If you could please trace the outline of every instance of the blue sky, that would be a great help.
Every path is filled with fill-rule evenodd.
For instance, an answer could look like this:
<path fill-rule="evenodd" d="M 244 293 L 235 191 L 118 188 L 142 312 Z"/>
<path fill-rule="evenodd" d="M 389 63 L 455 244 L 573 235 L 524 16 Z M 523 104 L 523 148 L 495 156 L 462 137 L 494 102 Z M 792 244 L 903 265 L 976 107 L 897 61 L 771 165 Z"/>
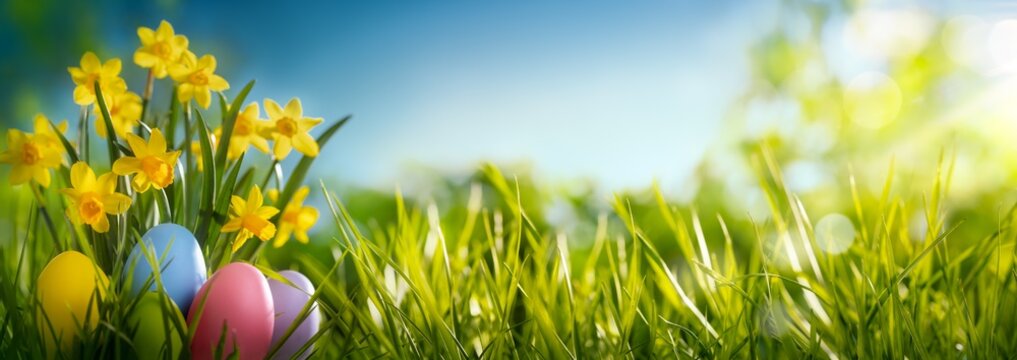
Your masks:
<path fill-rule="evenodd" d="M 775 2 L 630 2 L 598 1 L 578 3 L 553 1 L 487 2 L 456 1 L 410 2 L 377 1 L 349 4 L 326 1 L 304 3 L 254 2 L 239 4 L 187 1 L 168 5 L 109 5 L 97 16 L 105 53 L 129 59 L 137 41 L 134 30 L 139 25 L 155 27 L 160 19 L 172 21 L 178 32 L 190 36 L 193 51 L 218 55 L 221 71 L 236 89 L 249 79 L 258 79 L 252 99 L 301 97 L 307 114 L 334 119 L 351 112 L 355 119 L 330 143 L 323 156 L 329 164 L 315 166 L 319 176 L 329 176 L 358 184 L 387 188 L 406 179 L 408 166 L 417 165 L 466 174 L 482 160 L 506 163 L 529 160 L 540 177 L 552 179 L 592 178 L 608 189 L 645 186 L 656 178 L 665 184 L 680 184 L 716 137 L 729 102 L 743 89 L 748 75 L 747 45 L 776 24 Z M 76 111 L 67 95 L 66 104 L 43 109 L 73 118 Z M 132 88 L 141 88 L 141 70 L 126 66 Z M 69 78 L 63 88 L 56 86 L 53 96 L 71 93 Z M 60 65 L 43 71 L 65 71 Z"/>
<path fill-rule="evenodd" d="M 220 35 L 234 42 L 237 70 L 234 79 L 257 78 L 260 95 L 274 97 L 301 96 L 309 113 L 332 117 L 352 111 L 356 118 L 329 149 L 336 167 L 318 167 L 319 172 L 338 168 L 342 176 L 359 183 L 386 186 L 399 181 L 406 164 L 415 163 L 451 171 L 469 170 L 481 159 L 500 161 L 530 160 L 540 176 L 551 178 L 592 177 L 608 188 L 646 185 L 656 177 L 665 182 L 680 181 L 697 162 L 719 128 L 726 103 L 739 92 L 746 76 L 746 44 L 764 29 L 745 23 L 747 15 L 761 10 L 718 1 L 705 7 L 686 3 L 651 2 L 631 7 L 613 3 L 589 3 L 580 7 L 562 2 L 481 3 L 457 2 L 400 4 L 380 3 L 348 7 L 318 4 L 302 8 L 260 9 L 239 15 L 241 22 L 259 23 L 256 34 L 241 26 L 221 29 Z M 194 25 L 196 33 L 213 32 L 219 25 L 205 21 Z"/>

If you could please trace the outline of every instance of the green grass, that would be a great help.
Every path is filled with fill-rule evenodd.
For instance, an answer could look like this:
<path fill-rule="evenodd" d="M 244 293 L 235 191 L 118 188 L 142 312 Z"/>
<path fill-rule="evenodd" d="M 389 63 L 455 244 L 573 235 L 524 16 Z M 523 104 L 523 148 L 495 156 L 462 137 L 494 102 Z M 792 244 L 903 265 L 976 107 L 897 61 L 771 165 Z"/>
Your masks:
<path fill-rule="evenodd" d="M 1015 255 L 1014 209 L 991 209 L 975 215 L 996 218 L 995 226 L 970 225 L 952 214 L 948 193 L 952 160 L 940 160 L 941 170 L 927 189 L 916 191 L 895 183 L 893 165 L 882 188 L 860 189 L 852 177 L 835 195 L 857 230 L 849 252 L 834 256 L 819 250 L 814 233 L 813 216 L 799 196 L 787 190 L 778 163 L 765 146 L 752 156 L 756 176 L 771 211 L 766 219 L 750 219 L 704 201 L 703 208 L 674 204 L 659 189 L 614 195 L 607 210 L 584 194 L 569 200 L 580 225 L 560 230 L 548 220 L 547 191 L 527 178 L 505 177 L 497 167 L 486 165 L 466 183 L 450 185 L 438 201 L 418 201 L 362 191 L 348 191 L 350 207 L 323 183 L 318 188 L 328 207 L 317 241 L 308 247 L 292 244 L 278 251 L 253 244 L 233 257 L 219 255 L 228 236 L 216 234 L 206 245 L 213 269 L 231 261 L 251 261 L 272 277 L 274 269 L 295 268 L 309 276 L 320 289 L 315 295 L 325 317 L 314 342 L 316 356 L 323 358 L 587 358 L 591 357 L 770 358 L 998 358 L 1017 352 L 1017 270 L 1012 266 Z M 60 250 L 81 248 L 109 266 L 110 278 L 119 278 L 123 260 L 147 221 L 127 217 L 123 235 L 99 236 L 68 225 L 59 215 L 62 202 L 52 191 L 41 192 L 44 209 L 25 186 L 3 194 L 12 202 L 4 218 L 11 225 L 0 248 L 0 349 L 11 358 L 33 358 L 45 350 L 36 325 L 33 283 L 43 265 Z M 125 318 L 134 302 L 114 280 L 109 290 L 114 295 L 100 305 L 101 325 L 67 355 L 74 357 L 130 356 L 133 350 Z M 140 209 L 170 208 L 196 231 L 218 234 L 219 217 L 197 222 L 197 211 L 223 214 L 222 200 L 209 201 L 214 192 L 204 191 L 193 216 L 168 202 L 144 198 Z M 222 169 L 229 175 L 202 184 L 242 194 L 260 175 L 206 156 L 206 168 Z M 57 237 L 51 237 L 41 211 L 50 213 Z M 915 236 L 915 216 L 924 222 L 925 233 Z M 288 179 L 305 172 L 310 162 L 299 164 Z M 199 184 L 202 173 L 192 172 L 188 184 Z M 201 150 L 211 156 L 211 148 L 204 143 Z"/>
<path fill-rule="evenodd" d="M 305 273 L 319 288 L 314 296 L 323 314 L 322 329 L 310 343 L 317 358 L 795 358 L 1002 358 L 1017 353 L 1017 214 L 1012 191 L 1014 161 L 999 139 L 937 120 L 946 113 L 981 118 L 943 97 L 939 81 L 959 71 L 936 44 L 888 67 L 887 74 L 901 83 L 905 99 L 899 119 L 877 131 L 862 131 L 846 116 L 841 84 L 831 72 L 815 87 L 796 80 L 797 69 L 810 62 L 825 64 L 820 26 L 835 12 L 819 2 L 789 2 L 817 19 L 801 44 L 781 29 L 762 39 L 752 54 L 753 82 L 732 109 L 731 133 L 723 137 L 755 187 L 734 189 L 724 181 L 731 167 L 705 160 L 690 201 L 655 186 L 603 196 L 586 183 L 559 185 L 536 182 L 522 169 L 484 165 L 467 178 L 441 175 L 426 181 L 429 192 L 386 193 L 346 186 L 341 171 L 321 180 L 309 176 L 316 160 L 306 157 L 280 164 L 250 152 L 238 160 L 227 160 L 226 146 L 213 146 L 211 128 L 230 129 L 254 82 L 219 99 L 210 111 L 179 105 L 173 90 L 145 100 L 143 136 L 154 126 L 165 130 L 168 141 L 183 152 L 175 183 L 165 190 L 136 194 L 129 214 L 112 219 L 113 231 L 102 235 L 64 219 L 65 200 L 57 190 L 68 186 L 68 166 L 58 169 L 50 188 L 0 186 L 0 354 L 4 358 L 132 358 L 134 351 L 128 317 L 137 302 L 114 280 L 99 304 L 100 324 L 69 351 L 49 355 L 38 327 L 35 281 L 45 265 L 62 250 L 78 250 L 89 255 L 113 279 L 121 279 L 128 253 L 147 228 L 167 220 L 190 228 L 200 240 L 211 272 L 235 260 L 253 263 L 269 277 L 286 268 Z M 280 191 L 279 208 L 304 184 L 312 187 L 311 201 L 322 213 L 310 245 L 291 242 L 279 250 L 254 239 L 233 255 L 229 251 L 233 235 L 222 233 L 231 195 L 245 196 L 254 185 Z M 63 140 L 69 162 L 84 160 L 101 173 L 128 150 L 121 138 L 104 141 L 95 137 L 91 108 L 78 119 L 78 133 Z M 800 121 L 756 138 L 744 135 L 751 102 L 791 97 L 803 110 Z M 815 227 L 831 212 L 846 215 L 856 231 L 851 247 L 841 255 L 824 252 Z M 822 163 L 832 176 L 815 189 L 800 193 L 791 190 L 781 170 L 801 160 Z M 796 131 L 820 124 L 834 132 L 831 146 L 817 151 L 800 140 L 812 133 Z M 319 145 L 342 140 L 341 128 L 349 116 L 328 121 L 315 131 Z M 921 144 L 899 148 L 912 163 L 901 169 L 879 156 L 896 151 L 900 142 Z M 975 181 L 982 173 L 961 173 L 969 182 L 951 186 L 956 162 L 984 172 L 988 181 Z M 955 146 L 937 161 L 923 162 L 930 147 Z M 164 320 L 185 339 L 193 330 L 186 324 Z M 749 209 L 758 192 L 765 210 Z M 2 182 L 10 167 L 0 165 Z M 228 143 L 229 129 L 218 141 Z"/>

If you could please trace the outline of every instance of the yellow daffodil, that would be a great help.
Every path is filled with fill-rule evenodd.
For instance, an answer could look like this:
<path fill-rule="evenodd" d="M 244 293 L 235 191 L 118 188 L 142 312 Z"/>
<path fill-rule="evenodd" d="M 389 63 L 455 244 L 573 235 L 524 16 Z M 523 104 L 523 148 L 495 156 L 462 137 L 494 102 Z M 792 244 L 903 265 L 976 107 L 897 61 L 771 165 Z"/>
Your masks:
<path fill-rule="evenodd" d="M 134 61 L 139 67 L 151 69 L 153 76 L 160 79 L 167 76 L 169 67 L 176 64 L 188 47 L 188 39 L 182 35 L 175 35 L 172 25 L 164 19 L 156 30 L 145 27 L 138 27 L 137 34 L 142 44 L 134 54 Z"/>
<path fill-rule="evenodd" d="M 105 96 L 107 108 L 116 134 L 119 138 L 125 138 L 127 133 L 132 133 L 140 118 L 142 109 L 141 97 L 133 92 L 127 91 L 121 93 Z M 99 107 L 95 107 L 96 120 L 95 127 L 97 133 L 100 137 L 105 139 L 107 136 L 107 129 Z"/>
<path fill-rule="evenodd" d="M 12 168 L 10 176 L 10 184 L 15 185 L 22 184 L 34 179 L 38 183 L 44 187 L 48 187 L 51 181 L 50 169 L 58 167 L 62 164 L 65 151 L 56 132 L 52 128 L 48 119 L 42 114 L 37 114 L 34 119 L 34 134 L 28 134 L 16 129 L 8 129 L 7 151 L 0 153 L 0 163 L 12 164 Z M 67 128 L 67 122 L 63 121 L 56 128 L 63 134 Z"/>
<path fill-rule="evenodd" d="M 45 136 L 38 134 L 28 134 L 16 129 L 9 129 L 7 136 L 7 150 L 0 154 L 0 163 L 11 164 L 10 185 L 19 185 L 34 179 L 38 183 L 44 187 L 48 187 L 51 181 L 50 169 L 59 167 L 62 162 L 62 152 L 57 147 L 51 146 Z"/>
<path fill-rule="evenodd" d="M 237 251 L 250 237 L 255 236 L 264 242 L 276 234 L 276 226 L 268 220 L 279 212 L 277 208 L 263 205 L 263 197 L 260 189 L 256 184 L 251 190 L 246 201 L 238 196 L 232 196 L 231 203 L 231 218 L 222 228 L 223 233 L 240 231 L 233 245 L 232 251 Z"/>
<path fill-rule="evenodd" d="M 309 131 L 324 120 L 320 118 L 309 118 L 303 116 L 301 101 L 297 98 L 293 98 L 287 104 L 285 108 L 281 108 L 278 103 L 270 99 L 264 99 L 266 111 L 273 125 L 271 132 L 275 143 L 273 153 L 276 159 L 281 160 L 285 158 L 293 148 L 305 155 L 313 157 L 317 156 L 319 151 L 318 145 L 314 138 L 310 136 Z"/>
<path fill-rule="evenodd" d="M 151 187 L 161 190 L 170 185 L 174 178 L 174 168 L 181 151 L 167 151 L 167 145 L 162 132 L 158 129 L 153 129 L 149 140 L 147 144 L 144 139 L 134 134 L 128 133 L 125 137 L 135 156 L 120 157 L 113 165 L 113 172 L 118 175 L 126 175 L 135 174 L 131 182 L 133 189 L 141 194 Z"/>
<path fill-rule="evenodd" d="M 298 241 L 305 244 L 309 243 L 308 231 L 317 221 L 319 217 L 319 213 L 316 208 L 302 205 L 309 193 L 309 188 L 305 186 L 298 190 L 285 208 L 281 216 L 277 234 L 273 245 L 277 248 L 282 246 L 289 240 L 291 236 L 295 236 Z M 272 190 L 269 197 L 273 199 L 277 198 L 278 194 L 278 190 Z"/>
<path fill-rule="evenodd" d="M 186 103 L 193 99 L 204 108 L 208 108 L 211 101 L 211 91 L 222 91 L 229 88 L 227 81 L 218 75 L 214 74 L 216 67 L 216 58 L 211 55 L 205 55 L 198 59 L 194 54 L 187 51 L 181 56 L 181 61 L 168 68 L 170 75 L 178 85 L 177 94 L 180 102 Z"/>
<path fill-rule="evenodd" d="M 73 93 L 73 97 L 76 104 L 81 105 L 89 105 L 94 103 L 96 99 L 94 85 L 97 81 L 99 83 L 103 93 L 108 94 L 120 93 L 126 91 L 126 84 L 124 80 L 119 77 L 122 65 L 121 60 L 117 58 L 110 59 L 103 64 L 95 54 L 91 52 L 86 52 L 82 57 L 80 61 L 80 67 L 68 67 L 68 70 L 76 86 Z"/>
<path fill-rule="evenodd" d="M 264 153 L 269 153 L 269 146 L 266 134 L 270 128 L 270 123 L 259 118 L 260 114 L 260 109 L 258 103 L 251 103 L 244 108 L 238 115 L 234 124 L 233 132 L 230 141 L 227 158 L 232 159 L 238 159 L 251 145 Z"/>
<path fill-rule="evenodd" d="M 116 192 L 116 176 L 112 173 L 107 173 L 97 177 L 91 168 L 84 162 L 76 162 L 71 169 L 71 180 L 72 188 L 63 189 L 60 191 L 71 200 L 71 205 L 67 209 L 66 213 L 69 219 L 76 224 L 89 224 L 96 232 L 103 233 L 108 231 L 110 226 L 107 215 L 116 215 L 123 214 L 131 205 L 130 197 Z"/>

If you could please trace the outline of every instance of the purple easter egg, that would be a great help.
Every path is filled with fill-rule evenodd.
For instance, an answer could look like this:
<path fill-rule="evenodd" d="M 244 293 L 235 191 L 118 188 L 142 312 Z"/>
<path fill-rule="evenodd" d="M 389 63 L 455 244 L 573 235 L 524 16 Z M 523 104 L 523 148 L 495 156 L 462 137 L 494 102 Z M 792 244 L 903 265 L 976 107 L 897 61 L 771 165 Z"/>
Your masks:
<path fill-rule="evenodd" d="M 273 279 L 268 280 L 276 315 L 272 341 L 273 348 L 278 344 L 288 329 L 297 319 L 305 305 L 310 301 L 311 295 L 315 292 L 315 288 L 309 279 L 299 272 L 287 270 L 278 273 L 291 282 L 295 287 Z M 314 305 L 306 317 L 297 327 L 275 355 L 274 358 L 285 359 L 292 358 L 319 330 L 321 315 L 318 306 Z M 310 355 L 313 345 L 296 358 L 305 359 Z"/>

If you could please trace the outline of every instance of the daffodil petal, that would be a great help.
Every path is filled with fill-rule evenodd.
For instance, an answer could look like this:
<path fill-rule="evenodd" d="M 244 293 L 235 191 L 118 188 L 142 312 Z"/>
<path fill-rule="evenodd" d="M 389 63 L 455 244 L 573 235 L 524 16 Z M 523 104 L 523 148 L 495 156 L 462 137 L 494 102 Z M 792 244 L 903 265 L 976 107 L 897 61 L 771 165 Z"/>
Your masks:
<path fill-rule="evenodd" d="M 309 134 L 305 133 L 300 133 L 292 137 L 293 147 L 303 154 L 312 157 L 316 157 L 319 152 L 319 148 L 317 143 Z"/>
<path fill-rule="evenodd" d="M 123 194 L 117 193 L 111 193 L 113 194 L 104 195 L 101 200 L 103 202 L 104 208 L 107 214 L 119 215 L 127 211 L 131 204 L 131 198 Z"/>
<path fill-rule="evenodd" d="M 246 210 L 247 206 L 243 198 L 234 195 L 231 199 L 231 210 L 236 214 L 246 214 Z"/>
<path fill-rule="evenodd" d="M 82 161 L 80 161 L 71 166 L 70 178 L 72 186 L 76 189 L 86 191 L 94 187 L 95 180 L 95 176 L 88 164 Z"/>
<path fill-rule="evenodd" d="M 243 111 L 241 112 L 243 116 L 247 117 L 253 120 L 257 120 L 260 115 L 260 105 L 256 102 L 252 102 L 244 107 Z"/>
<path fill-rule="evenodd" d="M 279 226 L 275 240 L 273 246 L 276 248 L 282 247 L 289 239 L 293 229 L 291 225 L 284 224 Z"/>
<path fill-rule="evenodd" d="M 222 77 L 218 75 L 212 74 L 209 78 L 208 87 L 216 91 L 221 91 L 229 89 L 229 85 L 227 81 Z"/>
<path fill-rule="evenodd" d="M 234 253 L 238 250 L 244 245 L 251 235 L 249 232 L 245 231 L 241 231 L 238 235 L 233 244 L 232 248 L 232 252 L 234 252 Z"/>
<path fill-rule="evenodd" d="M 96 181 L 96 192 L 100 194 L 108 194 L 115 193 L 117 184 L 116 182 L 117 178 L 115 174 L 111 173 L 107 173 L 98 177 Z"/>
<path fill-rule="evenodd" d="M 229 221 L 222 227 L 221 231 L 224 232 L 234 232 L 240 229 L 242 225 L 242 220 L 239 218 L 234 218 Z"/>
<path fill-rule="evenodd" d="M 274 101 L 275 100 L 265 98 L 267 99 L 262 100 L 265 107 L 265 110 L 269 118 L 273 120 L 283 117 L 283 111 L 279 104 Z"/>
<path fill-rule="evenodd" d="M 134 53 L 133 59 L 136 64 L 141 67 L 146 68 L 151 68 L 156 66 L 161 60 L 160 58 L 148 52 L 140 49 Z"/>
<path fill-rule="evenodd" d="M 186 49 L 189 45 L 189 41 L 187 37 L 183 35 L 177 35 L 173 37 L 172 42 L 175 47 L 182 49 Z"/>
<path fill-rule="evenodd" d="M 108 232 L 110 225 L 107 216 L 103 215 L 99 215 L 99 219 L 96 223 L 92 224 L 92 228 L 99 233 L 104 233 Z"/>
<path fill-rule="evenodd" d="M 172 38 L 171 37 L 175 34 L 171 24 L 165 20 L 161 20 L 160 24 L 155 33 L 156 38 L 160 40 Z"/>
<path fill-rule="evenodd" d="M 263 206 L 254 211 L 254 214 L 264 219 L 268 219 L 274 216 L 280 212 L 277 208 L 269 206 Z"/>
<path fill-rule="evenodd" d="M 308 234 L 305 232 L 301 231 L 297 231 L 296 233 L 295 231 L 295 236 L 299 242 L 303 243 L 304 244 L 308 244 L 309 242 Z"/>
<path fill-rule="evenodd" d="M 145 27 L 138 27 L 137 34 L 142 45 L 149 45 L 155 41 L 155 33 L 152 29 Z"/>
<path fill-rule="evenodd" d="M 263 196 L 259 187 L 256 184 L 251 190 L 248 197 L 246 205 L 248 210 L 253 209 L 258 209 L 262 207 L 263 203 Z"/>
<path fill-rule="evenodd" d="M 211 94 L 209 89 L 206 85 L 206 87 L 195 87 L 193 95 L 195 100 L 201 107 L 206 109 L 210 106 L 211 100 Z"/>
<path fill-rule="evenodd" d="M 61 189 L 60 192 L 71 199 L 75 201 L 79 198 L 80 198 L 81 192 L 73 188 L 64 188 L 66 189 Z"/>
<path fill-rule="evenodd" d="M 84 72 L 89 73 L 97 72 L 101 70 L 101 63 L 97 55 L 90 51 L 85 53 L 82 57 L 80 62 L 81 68 Z"/>
<path fill-rule="evenodd" d="M 195 89 L 193 85 L 189 83 L 182 83 L 177 87 L 179 101 L 184 102 L 190 101 L 194 97 Z M 175 74 L 174 76 L 174 80 L 180 81 Z M 181 77 L 186 78 L 186 74 Z"/>
<path fill-rule="evenodd" d="M 41 167 L 37 167 L 34 171 L 33 175 L 33 179 L 43 187 L 48 188 L 51 182 L 51 175 L 49 170 L 45 168 Z"/>
<path fill-rule="evenodd" d="M 118 175 L 128 175 L 136 172 L 140 172 L 142 163 L 141 160 L 135 157 L 122 157 L 114 162 L 112 172 Z"/>
<path fill-rule="evenodd" d="M 81 105 L 89 105 L 95 101 L 95 97 L 91 90 L 87 86 L 82 85 L 75 87 L 73 93 L 73 99 L 76 104 Z"/>
<path fill-rule="evenodd" d="M 107 61 L 102 67 L 101 74 L 104 76 L 113 77 L 118 76 L 122 68 L 122 64 L 121 60 L 117 58 L 114 58 Z"/>
<path fill-rule="evenodd" d="M 139 158 L 137 159 L 143 158 L 149 155 L 148 145 L 145 140 L 138 136 L 134 134 L 127 134 L 126 139 L 129 145 L 134 153 L 134 157 Z"/>
<path fill-rule="evenodd" d="M 198 58 L 197 67 L 202 69 L 206 68 L 211 71 L 215 70 L 217 66 L 215 57 L 211 55 L 205 54 L 199 60 Z"/>
<path fill-rule="evenodd" d="M 150 138 L 148 145 L 148 149 L 150 153 L 165 153 L 167 144 L 166 143 L 165 138 L 160 129 L 153 129 Z"/>
<path fill-rule="evenodd" d="M 292 144 L 290 138 L 282 136 L 278 136 L 275 140 L 275 146 L 274 144 L 273 154 L 277 160 L 281 160 L 286 158 L 286 157 L 292 149 Z"/>
<path fill-rule="evenodd" d="M 268 142 L 265 138 L 258 136 L 250 136 L 250 144 L 263 153 L 269 153 L 270 150 Z"/>
<path fill-rule="evenodd" d="M 302 186 L 295 192 L 289 204 L 295 204 L 298 206 L 302 205 L 309 193 L 309 186 Z"/>
<path fill-rule="evenodd" d="M 257 235 L 261 240 L 265 241 L 274 237 L 276 232 L 276 228 L 274 224 L 269 223 L 268 225 L 261 229 L 261 232 Z"/>
<path fill-rule="evenodd" d="M 303 118 L 297 121 L 298 127 L 303 131 L 307 131 L 318 125 L 323 122 L 323 118 Z"/>
<path fill-rule="evenodd" d="M 285 115 L 293 119 L 299 119 L 303 117 L 302 112 L 302 106 L 301 101 L 297 98 L 292 98 L 286 105 L 284 112 Z"/>

